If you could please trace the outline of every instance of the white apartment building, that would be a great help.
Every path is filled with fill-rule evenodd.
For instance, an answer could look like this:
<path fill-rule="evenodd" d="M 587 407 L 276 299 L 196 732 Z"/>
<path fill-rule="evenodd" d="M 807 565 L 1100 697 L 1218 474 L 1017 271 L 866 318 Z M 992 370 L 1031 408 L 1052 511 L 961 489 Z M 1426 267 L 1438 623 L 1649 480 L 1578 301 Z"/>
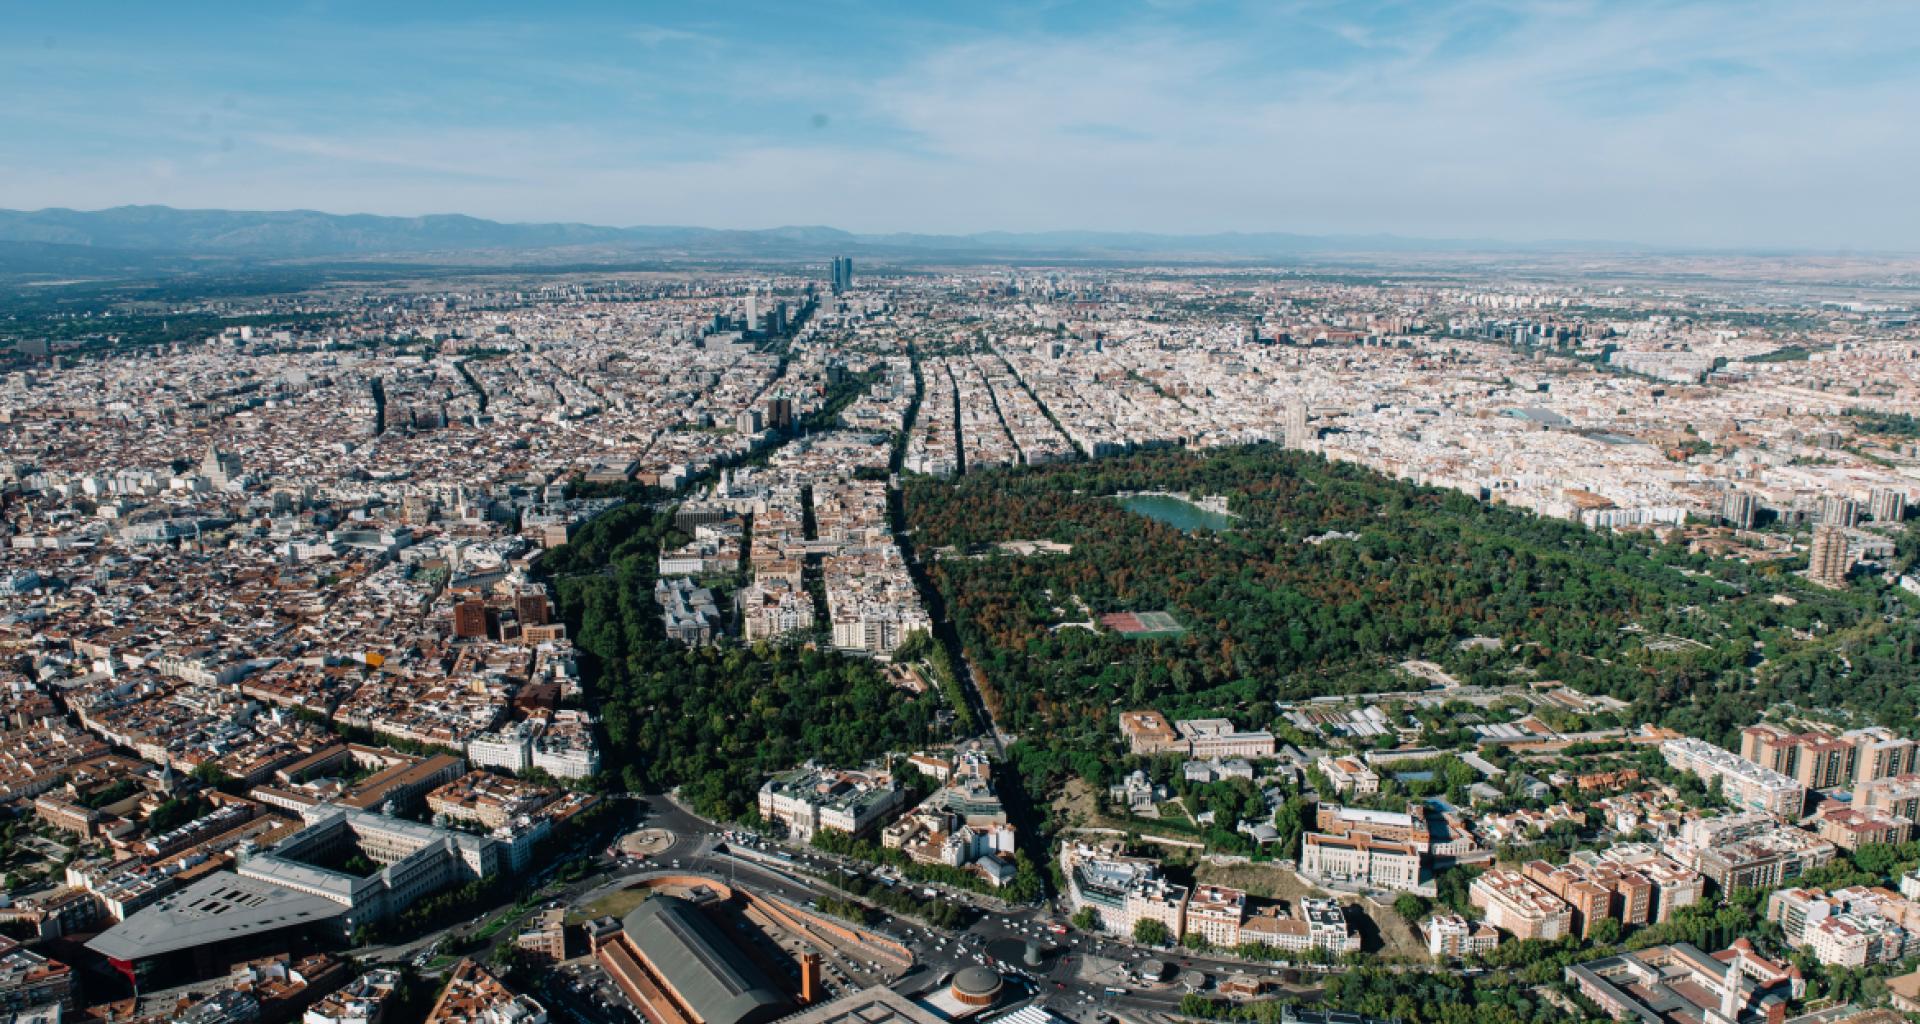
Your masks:
<path fill-rule="evenodd" d="M 1429 955 L 1437 959 L 1453 959 L 1485 954 L 1493 950 L 1499 943 L 1498 931 L 1483 922 L 1473 922 L 1458 914 L 1439 914 L 1429 919 L 1424 927 Z"/>
<path fill-rule="evenodd" d="M 1784 939 L 1791 945 L 1809 950 L 1821 964 L 1854 968 L 1876 963 L 1893 963 L 1920 953 L 1920 917 L 1920 906 L 1889 891 L 1854 887 L 1829 894 L 1819 889 L 1792 888 L 1775 891 L 1767 903 L 1767 918 L 1780 924 Z"/>
<path fill-rule="evenodd" d="M 1172 883 L 1160 877 L 1157 864 L 1143 859 L 1109 856 L 1089 847 L 1071 843 L 1062 854 L 1069 903 L 1073 910 L 1092 909 L 1098 916 L 1098 928 L 1109 935 L 1130 936 L 1140 921 L 1152 919 L 1161 922 L 1175 940 L 1184 937 L 1189 890 L 1184 886 Z"/>
<path fill-rule="evenodd" d="M 531 766 L 531 744 L 540 727 L 535 723 L 528 721 L 513 721 L 494 731 L 477 735 L 468 741 L 467 750 L 469 763 L 476 767 L 491 767 L 515 773 L 523 772 Z"/>
<path fill-rule="evenodd" d="M 1687 736 L 1666 741 L 1661 747 L 1663 756 L 1670 766 L 1693 774 L 1705 781 L 1719 780 L 1724 795 L 1732 803 L 1747 810 L 1763 812 L 1787 819 L 1798 818 L 1805 806 L 1806 788 L 1791 778 L 1711 744 Z"/>
<path fill-rule="evenodd" d="M 595 719 L 586 713 L 575 710 L 563 710 L 556 713 L 543 730 L 532 741 L 530 753 L 531 766 L 556 778 L 577 779 L 590 777 L 600 769 L 600 758 L 593 730 Z"/>
<path fill-rule="evenodd" d="M 757 582 L 741 590 L 738 596 L 743 635 L 750 642 L 811 630 L 815 621 L 813 600 L 809 594 L 780 580 Z"/>
<path fill-rule="evenodd" d="M 1361 938 L 1347 921 L 1344 911 L 1336 900 L 1308 897 L 1297 900 L 1295 917 L 1281 917 L 1276 914 L 1262 913 L 1251 916 L 1241 928 L 1242 942 L 1259 943 L 1290 952 L 1320 949 L 1337 955 L 1360 950 Z"/>
<path fill-rule="evenodd" d="M 1321 757 L 1316 763 L 1316 769 L 1325 777 L 1337 793 L 1353 796 L 1368 796 L 1377 794 L 1380 789 L 1380 779 L 1377 773 L 1356 758 L 1348 757 Z"/>

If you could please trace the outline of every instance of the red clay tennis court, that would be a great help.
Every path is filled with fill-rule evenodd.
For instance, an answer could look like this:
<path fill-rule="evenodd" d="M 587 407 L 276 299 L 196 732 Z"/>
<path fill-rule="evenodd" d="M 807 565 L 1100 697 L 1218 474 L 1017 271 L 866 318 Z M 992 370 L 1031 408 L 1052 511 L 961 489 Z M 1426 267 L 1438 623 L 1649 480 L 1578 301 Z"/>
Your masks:
<path fill-rule="evenodd" d="M 1172 614 L 1164 611 L 1122 612 L 1101 615 L 1100 622 L 1106 627 L 1129 637 L 1176 636 L 1187 631 Z"/>

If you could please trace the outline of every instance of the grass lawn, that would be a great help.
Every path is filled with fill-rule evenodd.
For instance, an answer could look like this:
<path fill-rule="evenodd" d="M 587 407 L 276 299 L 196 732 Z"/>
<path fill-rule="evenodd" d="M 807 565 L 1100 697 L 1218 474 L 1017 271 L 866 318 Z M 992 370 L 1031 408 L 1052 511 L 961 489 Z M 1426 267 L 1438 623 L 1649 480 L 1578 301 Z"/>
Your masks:
<path fill-rule="evenodd" d="M 643 888 L 630 888 L 616 891 L 603 896 L 579 908 L 568 915 L 569 923 L 581 923 L 605 916 L 622 919 L 650 895 L 650 891 Z"/>

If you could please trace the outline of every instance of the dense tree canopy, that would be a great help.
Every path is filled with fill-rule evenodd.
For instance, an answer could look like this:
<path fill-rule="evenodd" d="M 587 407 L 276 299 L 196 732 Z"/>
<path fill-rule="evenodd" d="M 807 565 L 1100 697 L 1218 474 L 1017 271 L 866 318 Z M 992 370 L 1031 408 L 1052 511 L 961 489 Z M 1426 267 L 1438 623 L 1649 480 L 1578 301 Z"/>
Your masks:
<path fill-rule="evenodd" d="M 669 513 L 630 503 L 591 522 L 570 543 L 551 552 L 544 567 L 553 579 L 558 605 L 582 653 L 587 683 L 602 715 L 610 761 L 631 789 L 679 787 L 699 811 L 734 818 L 746 812 L 764 775 L 813 759 L 847 765 L 924 743 L 931 737 L 935 702 L 894 688 L 871 662 L 798 646 L 724 646 L 689 650 L 665 638 L 652 592 L 661 542 L 677 543 Z"/>
<path fill-rule="evenodd" d="M 1846 592 L 1816 589 L 1783 567 L 1715 560 L 1639 535 L 1604 533 L 1265 445 L 1205 452 L 1173 451 L 909 483 L 905 503 L 920 549 L 952 548 L 931 567 L 1000 725 L 1044 748 L 1025 754 L 1035 770 L 1098 773 L 1082 755 L 1111 750 L 1115 709 L 1150 705 L 1176 715 L 1229 713 L 1249 726 L 1271 724 L 1274 700 L 1407 688 L 1412 681 L 1393 667 L 1408 658 L 1436 661 L 1464 682 L 1491 684 L 1553 679 L 1632 702 L 1630 721 L 1655 721 L 1722 742 L 1775 701 L 1854 708 L 1866 719 L 1909 728 L 1920 699 L 1920 674 L 1913 673 L 1920 630 L 1871 583 Z M 1185 532 L 1129 510 L 1111 496 L 1135 490 L 1224 496 L 1238 519 L 1231 530 Z M 1138 638 L 1081 626 L 1091 613 L 1169 610 L 1188 630 L 1178 637 Z M 995 542 L 1037 538 L 1073 545 L 1070 553 L 1021 556 L 990 553 Z M 1462 644 L 1475 636 L 1499 638 L 1500 644 Z"/>
<path fill-rule="evenodd" d="M 1012 749 L 1020 773 L 1036 785 L 1072 773 L 1099 783 L 1111 780 L 1115 709 L 1150 705 L 1175 715 L 1228 714 L 1248 726 L 1278 725 L 1273 701 L 1408 687 L 1400 661 L 1429 659 L 1469 684 L 1554 680 L 1631 702 L 1625 722 L 1658 722 L 1723 743 L 1773 704 L 1847 710 L 1857 720 L 1910 728 L 1920 701 L 1920 628 L 1909 597 L 1871 581 L 1840 592 L 1812 587 L 1783 566 L 1718 561 L 1636 535 L 1601 533 L 1265 445 L 1203 452 L 1160 451 L 1089 462 L 910 481 L 903 503 L 921 555 L 950 549 L 928 565 L 971 660 L 971 674 L 1001 728 L 1027 740 Z M 591 522 L 544 560 L 606 722 L 612 764 L 635 786 L 683 786 L 711 812 L 742 812 L 760 775 L 812 758 L 851 762 L 928 741 L 940 701 L 894 690 L 868 662 L 792 647 L 684 649 L 664 640 L 651 594 L 660 545 L 681 542 L 666 508 L 633 501 Z M 1159 490 L 1223 496 L 1237 519 L 1230 531 L 1186 533 L 1123 507 L 1112 494 Z M 1165 610 L 1187 630 L 1179 636 L 1131 638 L 1085 622 L 1107 612 Z M 1038 539 L 1073 545 L 1069 554 L 967 556 L 1001 541 Z"/>

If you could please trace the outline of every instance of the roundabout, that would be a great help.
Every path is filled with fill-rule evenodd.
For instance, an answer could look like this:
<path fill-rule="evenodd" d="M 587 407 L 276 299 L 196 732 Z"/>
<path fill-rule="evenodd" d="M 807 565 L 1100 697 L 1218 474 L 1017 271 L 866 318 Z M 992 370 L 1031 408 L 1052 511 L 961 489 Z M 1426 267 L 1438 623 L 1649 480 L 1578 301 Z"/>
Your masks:
<path fill-rule="evenodd" d="M 677 841 L 677 836 L 669 830 L 658 828 L 644 828 L 626 834 L 617 841 L 615 851 L 619 856 L 634 858 L 657 858 L 671 850 Z"/>
<path fill-rule="evenodd" d="M 1037 941 L 1008 937 L 990 940 L 985 947 L 985 952 L 993 961 L 1033 971 L 1049 971 L 1060 950 L 1043 944 Z"/>

